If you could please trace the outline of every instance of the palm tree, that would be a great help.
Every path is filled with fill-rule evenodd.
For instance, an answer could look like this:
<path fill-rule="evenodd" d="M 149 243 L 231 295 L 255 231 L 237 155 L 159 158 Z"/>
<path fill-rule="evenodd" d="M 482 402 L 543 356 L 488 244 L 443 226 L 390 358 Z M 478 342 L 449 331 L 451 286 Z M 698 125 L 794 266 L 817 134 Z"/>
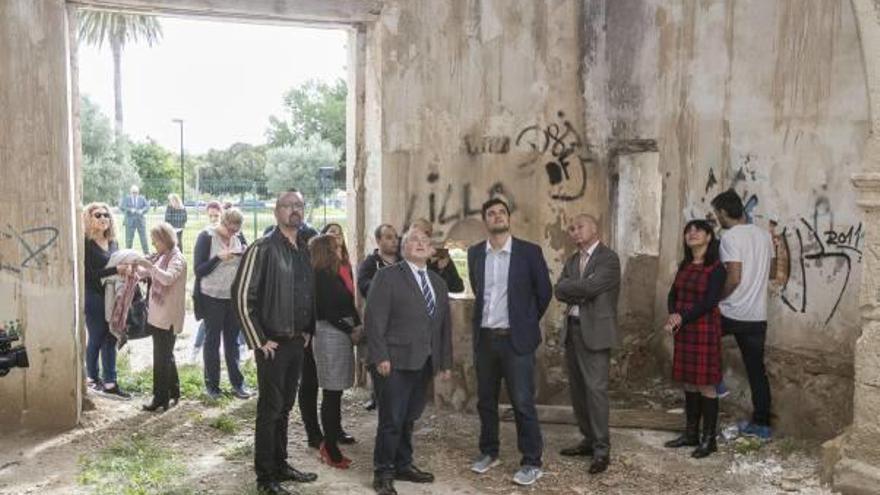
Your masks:
<path fill-rule="evenodd" d="M 135 42 L 144 41 L 151 47 L 158 42 L 162 35 L 162 30 L 158 19 L 154 16 L 149 15 L 125 14 L 116 12 L 84 10 L 80 12 L 79 23 L 79 39 L 91 45 L 101 48 L 105 42 L 109 42 L 112 53 L 114 65 L 115 126 L 115 133 L 118 138 L 123 132 L 122 88 L 121 73 L 121 60 L 122 52 L 126 44 Z"/>

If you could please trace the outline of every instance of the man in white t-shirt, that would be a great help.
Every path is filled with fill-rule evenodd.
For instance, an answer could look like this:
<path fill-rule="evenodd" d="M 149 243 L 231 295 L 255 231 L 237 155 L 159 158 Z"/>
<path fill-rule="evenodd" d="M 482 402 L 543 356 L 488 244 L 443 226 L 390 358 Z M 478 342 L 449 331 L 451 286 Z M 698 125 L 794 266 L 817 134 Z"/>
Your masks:
<path fill-rule="evenodd" d="M 750 384 L 753 408 L 753 419 L 739 424 L 741 433 L 767 439 L 771 437 L 770 420 L 771 396 L 769 383 L 764 362 L 764 352 L 767 328 L 767 305 L 769 280 L 775 278 L 776 268 L 775 246 L 777 242 L 769 232 L 747 221 L 741 199 L 734 190 L 730 189 L 715 197 L 711 203 L 716 217 L 724 229 L 720 245 L 721 259 L 727 271 L 727 277 L 719 306 L 722 317 L 723 334 L 733 334 L 740 349 Z"/>

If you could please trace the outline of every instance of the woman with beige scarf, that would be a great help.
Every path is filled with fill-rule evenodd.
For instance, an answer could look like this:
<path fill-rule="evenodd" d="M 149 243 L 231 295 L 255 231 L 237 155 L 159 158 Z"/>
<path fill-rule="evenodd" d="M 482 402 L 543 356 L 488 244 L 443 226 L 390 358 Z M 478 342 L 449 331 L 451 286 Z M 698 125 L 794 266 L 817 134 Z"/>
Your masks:
<path fill-rule="evenodd" d="M 167 410 L 172 400 L 175 406 L 180 396 L 179 380 L 173 353 L 176 336 L 183 329 L 185 314 L 186 261 L 177 246 L 177 239 L 174 229 L 170 224 L 163 222 L 153 227 L 150 232 L 151 241 L 156 253 L 138 267 L 138 276 L 151 279 L 148 310 L 147 324 L 153 340 L 153 398 L 151 403 L 143 406 L 144 410 L 155 411 L 160 408 Z"/>

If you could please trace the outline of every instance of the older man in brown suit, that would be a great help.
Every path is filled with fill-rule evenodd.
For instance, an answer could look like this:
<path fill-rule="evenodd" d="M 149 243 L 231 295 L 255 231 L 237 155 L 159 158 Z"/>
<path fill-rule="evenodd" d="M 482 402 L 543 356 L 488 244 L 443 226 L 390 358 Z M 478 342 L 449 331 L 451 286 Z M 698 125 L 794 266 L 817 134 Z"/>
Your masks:
<path fill-rule="evenodd" d="M 555 288 L 556 298 L 567 305 L 564 343 L 569 374 L 572 403 L 580 430 L 584 438 L 579 445 L 564 449 L 560 453 L 567 456 L 592 455 L 593 459 L 589 471 L 592 475 L 603 472 L 608 468 L 610 451 L 608 384 L 610 351 L 618 345 L 617 320 L 617 304 L 620 282 L 620 266 L 618 255 L 600 241 L 598 223 L 595 217 L 585 214 L 576 216 L 568 231 L 578 250 L 567 261 Z"/>

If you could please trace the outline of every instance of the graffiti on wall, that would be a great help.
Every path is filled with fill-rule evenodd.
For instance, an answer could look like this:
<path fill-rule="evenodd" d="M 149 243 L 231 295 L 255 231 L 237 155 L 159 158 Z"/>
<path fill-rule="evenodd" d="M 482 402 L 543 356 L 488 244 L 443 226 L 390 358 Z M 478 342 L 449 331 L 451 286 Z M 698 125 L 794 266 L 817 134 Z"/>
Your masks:
<path fill-rule="evenodd" d="M 469 155 L 492 154 L 505 154 L 509 152 L 510 148 L 510 138 L 507 136 L 476 136 L 468 135 L 464 137 L 465 150 Z"/>
<path fill-rule="evenodd" d="M 57 228 L 50 226 L 38 226 L 19 231 L 11 225 L 7 224 L 5 228 L 0 228 L 0 253 L 19 253 L 15 256 L 10 258 L 0 257 L 0 270 L 18 274 L 27 269 L 41 269 L 48 265 L 49 261 L 47 251 L 56 243 L 59 233 Z M 15 248 L 9 248 L 10 244 L 14 244 Z"/>
<path fill-rule="evenodd" d="M 525 168 L 541 162 L 551 189 L 551 199 L 559 201 L 572 201 L 582 198 L 586 192 L 587 180 L 587 163 L 593 161 L 593 149 L 566 118 L 563 111 L 557 111 L 557 120 L 542 127 L 537 124 L 527 126 L 518 133 L 514 141 L 515 145 L 528 151 L 531 156 L 526 160 L 518 164 L 518 168 Z"/>
<path fill-rule="evenodd" d="M 819 275 L 825 290 L 832 290 L 833 302 L 824 321 L 827 326 L 837 313 L 846 291 L 850 284 L 854 265 L 862 262 L 861 244 L 864 236 L 862 224 L 837 230 L 832 226 L 823 230 L 816 223 L 811 224 L 807 219 L 801 217 L 798 223 L 784 229 L 782 234 L 783 248 L 789 256 L 789 276 L 782 288 L 780 298 L 786 307 L 795 313 L 806 313 L 813 294 L 808 280 L 815 279 L 809 275 Z M 825 297 L 820 292 L 815 298 L 824 301 Z M 796 251 L 796 256 L 790 256 Z"/>
<path fill-rule="evenodd" d="M 757 158 L 752 154 L 746 154 L 728 186 L 738 192 L 743 202 L 745 214 L 750 223 L 766 217 L 771 233 L 775 235 L 780 227 L 778 253 L 780 263 L 786 264 L 778 273 L 785 276 L 777 282 L 782 284 L 779 297 L 784 307 L 795 313 L 804 314 L 809 312 L 818 313 L 827 326 L 838 313 L 847 290 L 852 283 L 853 273 L 862 260 L 862 243 L 865 235 L 862 224 L 841 226 L 835 225 L 833 208 L 830 200 L 824 193 L 824 189 L 816 193 L 811 212 L 781 225 L 776 216 L 763 215 L 759 209 L 760 197 L 755 191 L 760 176 L 755 167 Z M 709 202 L 714 194 L 721 192 L 721 184 L 711 167 L 706 182 L 705 195 L 700 201 L 707 210 L 704 217 L 715 223 Z M 696 211 L 692 209 L 691 216 L 696 217 Z"/>
<path fill-rule="evenodd" d="M 408 225 L 417 218 L 416 213 L 427 208 L 427 220 L 441 228 L 435 230 L 434 235 L 443 236 L 443 227 L 468 218 L 479 217 L 481 212 L 480 207 L 484 201 L 496 197 L 501 197 L 507 202 L 512 214 L 517 208 L 516 202 L 509 190 L 502 181 L 496 181 L 483 192 L 474 188 L 471 183 L 456 184 L 450 183 L 440 186 L 440 174 L 431 172 L 426 179 L 429 189 L 427 196 L 419 194 L 411 194 L 408 198 L 405 217 L 404 226 Z"/>

